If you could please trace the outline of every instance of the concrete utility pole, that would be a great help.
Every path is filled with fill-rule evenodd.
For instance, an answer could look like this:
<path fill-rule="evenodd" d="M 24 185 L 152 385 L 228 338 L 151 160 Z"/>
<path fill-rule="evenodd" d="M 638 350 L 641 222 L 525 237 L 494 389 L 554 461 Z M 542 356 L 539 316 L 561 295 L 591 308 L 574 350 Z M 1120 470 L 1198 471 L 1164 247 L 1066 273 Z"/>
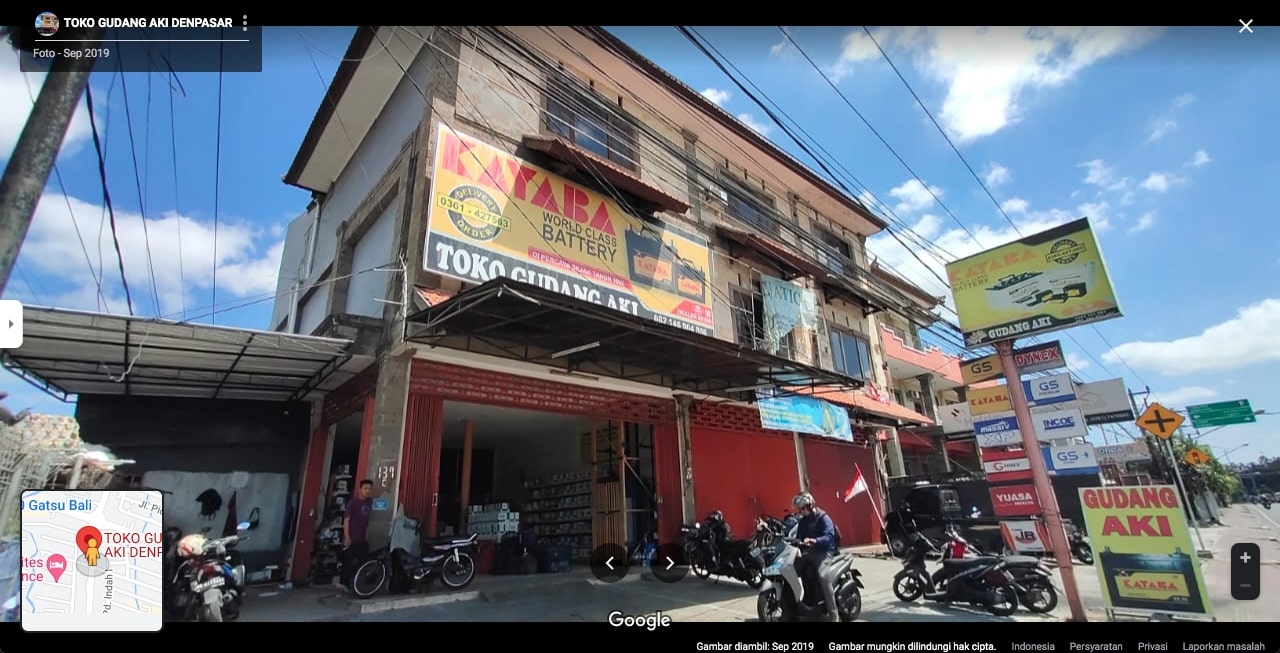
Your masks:
<path fill-rule="evenodd" d="M 96 60 L 92 58 L 67 58 L 59 56 L 55 58 L 0 181 L 0 296 L 4 291 L 29 228 L 38 202 L 44 190 L 71 120 L 83 94 Z M 82 32 L 79 44 L 67 43 L 68 48 L 88 49 L 98 45 L 104 30 L 93 28 Z"/>

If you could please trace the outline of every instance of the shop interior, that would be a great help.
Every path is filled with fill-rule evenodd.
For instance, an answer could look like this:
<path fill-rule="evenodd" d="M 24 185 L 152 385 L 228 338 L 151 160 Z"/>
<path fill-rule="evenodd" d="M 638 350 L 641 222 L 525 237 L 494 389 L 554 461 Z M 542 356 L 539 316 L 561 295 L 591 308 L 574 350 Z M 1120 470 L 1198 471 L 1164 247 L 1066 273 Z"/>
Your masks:
<path fill-rule="evenodd" d="M 633 557 L 640 557 L 654 537 L 656 521 L 652 426 L 647 425 L 457 402 L 446 402 L 439 488 L 438 533 L 476 533 L 483 544 L 478 559 L 479 570 L 498 573 L 564 572 L 573 561 L 587 561 L 593 549 L 605 544 L 624 545 Z M 513 570 L 507 565 L 513 547 L 526 554 L 537 551 L 527 568 Z"/>
<path fill-rule="evenodd" d="M 317 522 L 317 531 L 312 560 L 311 583 L 321 585 L 331 583 L 338 574 L 342 548 L 342 525 L 346 503 L 351 496 L 359 479 L 354 476 L 354 471 L 357 466 L 364 418 L 363 412 L 358 412 L 341 420 L 332 430 L 328 454 L 329 466 L 327 472 L 324 498 L 316 508 L 322 516 Z"/>

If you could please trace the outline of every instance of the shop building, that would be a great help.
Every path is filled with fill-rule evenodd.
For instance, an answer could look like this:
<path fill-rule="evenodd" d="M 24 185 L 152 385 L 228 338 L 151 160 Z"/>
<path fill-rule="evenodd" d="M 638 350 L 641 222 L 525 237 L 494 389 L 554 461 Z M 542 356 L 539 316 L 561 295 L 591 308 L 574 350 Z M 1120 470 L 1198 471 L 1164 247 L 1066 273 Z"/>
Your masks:
<path fill-rule="evenodd" d="M 396 511 L 420 520 L 427 533 L 530 528 L 579 557 L 602 544 L 634 545 L 648 535 L 673 542 L 681 525 L 719 508 L 739 533 L 750 529 L 754 515 L 783 511 L 798 488 L 809 487 L 836 514 L 849 545 L 880 541 L 872 511 L 834 499 L 860 468 L 872 482 L 884 475 L 883 452 L 900 427 L 931 424 L 929 418 L 867 388 L 889 388 L 874 315 L 907 307 L 912 299 L 869 271 L 864 240 L 886 226 L 882 220 L 746 126 L 598 27 L 359 27 L 285 181 L 314 192 L 314 202 L 288 231 L 274 327 L 282 331 L 344 337 L 375 363 L 325 399 L 309 448 L 292 576 L 305 581 L 331 533 L 328 515 L 352 482 L 367 476 L 378 486 L 370 538 L 380 544 Z M 756 402 L 759 391 L 818 397 L 848 409 L 854 436 L 839 440 L 764 429 Z"/>

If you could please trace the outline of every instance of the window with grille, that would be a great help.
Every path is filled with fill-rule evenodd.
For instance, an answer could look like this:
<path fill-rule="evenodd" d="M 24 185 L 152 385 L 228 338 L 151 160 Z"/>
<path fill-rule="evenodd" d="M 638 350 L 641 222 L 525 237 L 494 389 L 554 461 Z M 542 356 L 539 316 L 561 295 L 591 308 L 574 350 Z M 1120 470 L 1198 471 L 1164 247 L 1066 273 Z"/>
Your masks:
<path fill-rule="evenodd" d="M 628 170 L 637 170 L 636 156 L 638 137 L 635 123 L 618 106 L 613 106 L 602 96 L 574 81 L 562 78 L 553 80 L 549 85 L 547 101 L 548 127 L 550 132 L 599 157 Z"/>
<path fill-rule="evenodd" d="M 725 189 L 727 197 L 726 212 L 733 218 L 753 228 L 759 232 L 768 235 L 777 235 L 781 232 L 773 198 L 763 193 L 756 192 L 746 188 L 729 179 Z"/>
<path fill-rule="evenodd" d="M 827 267 L 833 271 L 843 274 L 847 272 L 847 268 L 853 265 L 852 247 L 847 240 L 829 230 L 819 227 L 815 229 L 815 234 L 820 242 L 827 247 L 822 253 L 821 258 Z"/>

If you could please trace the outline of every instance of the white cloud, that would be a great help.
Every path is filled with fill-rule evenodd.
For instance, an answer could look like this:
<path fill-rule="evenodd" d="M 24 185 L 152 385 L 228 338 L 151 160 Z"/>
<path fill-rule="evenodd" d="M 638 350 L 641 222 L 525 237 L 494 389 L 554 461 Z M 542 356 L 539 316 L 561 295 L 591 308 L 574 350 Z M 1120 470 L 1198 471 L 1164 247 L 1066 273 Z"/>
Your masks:
<path fill-rule="evenodd" d="M 1240 309 L 1235 317 L 1207 328 L 1199 334 L 1166 342 L 1140 341 L 1122 344 L 1103 355 L 1104 360 L 1114 364 L 1122 359 L 1133 367 L 1154 370 L 1169 376 L 1179 376 L 1197 373 L 1226 372 L 1248 366 L 1280 362 L 1280 299 L 1271 298 Z"/>
<path fill-rule="evenodd" d="M 1171 133 L 1177 130 L 1178 124 L 1174 118 L 1168 117 L 1161 117 L 1152 121 L 1147 138 L 1148 142 L 1154 142 L 1159 140 Z"/>
<path fill-rule="evenodd" d="M 1093 185 L 1108 191 L 1122 191 L 1128 188 L 1131 180 L 1126 177 L 1117 176 L 1113 168 L 1099 158 L 1078 165 L 1086 169 L 1086 175 L 1083 181 L 1087 184 Z"/>
<path fill-rule="evenodd" d="M 770 51 L 770 55 L 776 57 L 786 57 L 792 55 L 799 54 L 794 44 L 786 36 L 782 36 L 779 41 L 771 46 Z M 795 33 L 793 27 L 784 27 L 780 28 L 788 35 L 795 39 Z"/>
<path fill-rule="evenodd" d="M 1025 213 L 1029 207 L 1029 202 L 1023 198 L 1013 197 L 1001 203 L 1001 207 L 1004 212 L 1012 214 L 1015 213 Z"/>
<path fill-rule="evenodd" d="M 731 99 L 732 95 L 730 91 L 714 88 L 708 88 L 701 92 L 702 96 L 713 103 L 719 106 L 723 106 Z"/>
<path fill-rule="evenodd" d="M 928 208 L 936 202 L 935 198 L 941 198 L 943 192 L 941 188 L 934 186 L 926 187 L 924 183 L 916 179 L 911 179 L 890 190 L 889 195 L 900 201 L 895 208 L 895 213 L 910 213 Z"/>
<path fill-rule="evenodd" d="M 737 119 L 748 127 L 762 136 L 766 136 L 771 132 L 772 126 L 761 122 L 752 115 L 748 113 L 742 113 L 737 115 Z"/>
<path fill-rule="evenodd" d="M 1194 403 L 1211 399 L 1217 396 L 1219 392 L 1209 388 L 1198 386 L 1187 386 L 1167 391 L 1153 392 L 1150 397 L 1169 408 L 1182 408 L 1188 405 L 1194 405 Z"/>
<path fill-rule="evenodd" d="M 1141 183 L 1141 187 L 1146 190 L 1162 193 L 1167 191 L 1172 185 L 1174 180 L 1168 174 L 1164 173 L 1153 172 Z"/>
<path fill-rule="evenodd" d="M 1206 150 L 1198 150 L 1193 155 L 1192 159 L 1185 165 L 1193 167 L 1201 167 L 1210 163 L 1212 159 Z"/>
<path fill-rule="evenodd" d="M 982 176 L 987 186 L 992 187 L 1006 183 L 1011 180 L 1011 174 L 1007 167 L 993 163 L 988 165 Z"/>
<path fill-rule="evenodd" d="M 927 76 L 948 86 L 938 117 L 953 139 L 963 144 L 995 133 L 1021 119 L 1029 95 L 1036 90 L 1060 87 L 1073 79 L 1084 69 L 1104 59 L 1141 47 L 1161 34 L 1157 28 L 1053 28 L 991 27 L 975 28 L 946 27 L 942 28 L 877 28 L 873 33 L 876 41 L 888 51 L 906 51 L 915 56 L 917 65 Z M 840 56 L 829 72 L 837 80 L 849 74 L 856 65 L 882 58 L 875 44 L 860 28 L 846 35 Z"/>
<path fill-rule="evenodd" d="M 6 44 L 0 44 L 0 97 L 5 99 L 0 104 L 0 162 L 7 161 L 12 153 L 32 107 L 32 96 L 38 96 L 45 78 L 45 73 L 24 73 L 19 69 L 19 55 Z M 92 137 L 86 105 L 82 100 L 75 113 L 64 138 L 61 154 L 71 154 Z M 103 115 L 98 114 L 100 132 L 103 124 Z"/>
<path fill-rule="evenodd" d="M 105 218 L 102 206 L 48 192 L 40 200 L 20 258 L 25 269 L 56 281 L 55 295 L 39 298 L 55 306 L 122 313 L 127 311 L 109 227 L 101 227 Z M 148 258 L 148 246 L 162 315 L 181 314 L 185 300 L 190 300 L 193 292 L 213 288 L 214 236 L 212 220 L 168 213 L 147 218 L 145 233 L 141 215 L 116 209 L 115 215 L 124 265 L 137 314 L 153 315 L 155 310 Z M 217 232 L 217 289 L 234 297 L 271 294 L 275 291 L 283 245 L 261 230 L 240 220 L 220 219 Z M 94 277 L 100 270 L 105 304 L 99 296 Z"/>
<path fill-rule="evenodd" d="M 1189 105 L 1197 99 L 1191 94 L 1184 94 L 1174 98 L 1173 106 L 1175 109 L 1179 109 Z"/>
<path fill-rule="evenodd" d="M 1080 372 L 1090 367 L 1092 363 L 1088 359 L 1074 352 L 1068 352 L 1066 355 L 1066 361 L 1068 369 L 1073 372 Z"/>
<path fill-rule="evenodd" d="M 1130 227 L 1127 232 L 1130 235 L 1139 233 L 1148 230 L 1156 224 L 1156 212 L 1148 212 L 1141 215 L 1135 224 Z"/>

